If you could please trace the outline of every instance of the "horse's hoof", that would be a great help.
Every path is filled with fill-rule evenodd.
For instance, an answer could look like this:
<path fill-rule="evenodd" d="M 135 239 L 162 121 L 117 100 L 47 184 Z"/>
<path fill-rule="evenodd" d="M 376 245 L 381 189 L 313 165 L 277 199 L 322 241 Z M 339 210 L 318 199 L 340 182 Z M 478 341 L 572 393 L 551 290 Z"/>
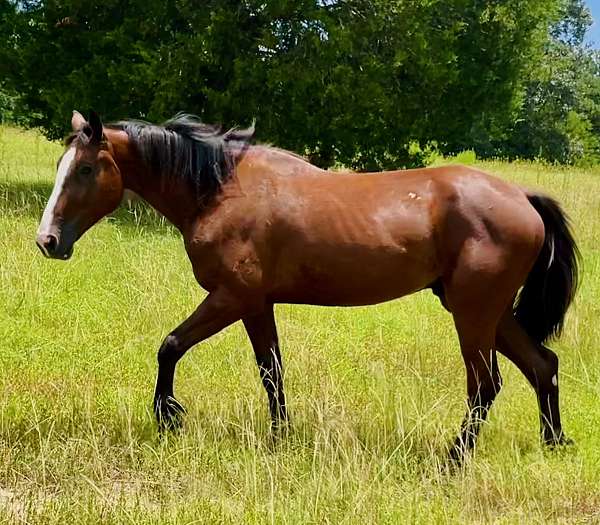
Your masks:
<path fill-rule="evenodd" d="M 286 420 L 282 421 L 272 422 L 268 436 L 269 441 L 271 445 L 276 445 L 282 442 L 289 434 L 290 429 L 289 426 L 289 422 Z"/>
<path fill-rule="evenodd" d="M 453 443 L 452 445 L 446 448 L 446 455 L 440 459 L 438 466 L 440 473 L 447 476 L 454 476 L 462 471 L 469 451 L 465 451 L 464 447 Z"/>
<path fill-rule="evenodd" d="M 575 441 L 568 437 L 563 433 L 560 434 L 553 436 L 544 440 L 544 445 L 550 450 L 567 448 L 575 445 Z"/>
<path fill-rule="evenodd" d="M 457 443 L 455 442 L 449 450 L 448 457 L 447 456 L 449 469 L 452 470 L 459 468 L 463 465 L 465 458 L 468 453 L 468 451 L 462 443 Z"/>
<path fill-rule="evenodd" d="M 288 420 L 281 420 L 273 421 L 271 425 L 271 434 L 278 437 L 286 436 L 290 430 L 290 424 Z"/>
<path fill-rule="evenodd" d="M 168 396 L 165 398 L 159 398 L 155 401 L 154 410 L 160 432 L 169 431 L 175 431 L 181 428 L 183 421 L 183 417 L 186 413 L 185 409 L 174 397 Z"/>

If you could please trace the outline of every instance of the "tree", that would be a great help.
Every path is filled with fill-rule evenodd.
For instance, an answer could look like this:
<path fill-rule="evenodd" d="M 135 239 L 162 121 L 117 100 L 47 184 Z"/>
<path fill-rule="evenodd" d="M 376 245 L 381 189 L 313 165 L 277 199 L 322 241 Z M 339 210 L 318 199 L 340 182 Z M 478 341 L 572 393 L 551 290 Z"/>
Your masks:
<path fill-rule="evenodd" d="M 204 120 L 229 126 L 257 120 L 258 139 L 306 154 L 322 167 L 338 163 L 360 169 L 390 168 L 413 164 L 408 144 L 435 142 L 444 153 L 474 147 L 481 153 L 495 152 L 519 113 L 526 72 L 542 53 L 550 24 L 557 21 L 563 0 L 206 0 L 201 6 L 190 0 L 106 0 L 100 3 L 65 0 L 3 2 L 14 10 L 2 30 L 11 36 L 1 53 L 0 72 L 30 111 L 39 114 L 34 120 L 51 138 L 64 135 L 72 108 L 94 108 L 108 120 L 129 117 L 158 121 L 182 110 L 200 115 Z"/>
<path fill-rule="evenodd" d="M 509 138 L 499 149 L 511 157 L 539 158 L 564 163 L 587 163 L 600 161 L 600 55 L 584 45 L 585 34 L 591 23 L 590 13 L 581 0 L 568 0 L 563 6 L 561 19 L 552 27 L 542 60 L 531 70 L 526 83 L 523 103 L 519 117 Z"/>

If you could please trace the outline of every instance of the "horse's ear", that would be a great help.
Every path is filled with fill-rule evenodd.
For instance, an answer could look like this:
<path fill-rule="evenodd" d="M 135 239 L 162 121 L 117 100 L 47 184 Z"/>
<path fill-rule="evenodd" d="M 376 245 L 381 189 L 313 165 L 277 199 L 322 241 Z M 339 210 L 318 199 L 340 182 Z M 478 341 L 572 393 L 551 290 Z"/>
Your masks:
<path fill-rule="evenodd" d="M 74 110 L 72 116 L 71 122 L 72 128 L 74 132 L 80 131 L 87 123 L 84 117 L 78 111 Z"/>
<path fill-rule="evenodd" d="M 103 135 L 103 127 L 102 122 L 99 116 L 95 111 L 91 110 L 89 120 L 89 125 L 92 131 L 90 139 L 94 142 L 101 142 Z"/>

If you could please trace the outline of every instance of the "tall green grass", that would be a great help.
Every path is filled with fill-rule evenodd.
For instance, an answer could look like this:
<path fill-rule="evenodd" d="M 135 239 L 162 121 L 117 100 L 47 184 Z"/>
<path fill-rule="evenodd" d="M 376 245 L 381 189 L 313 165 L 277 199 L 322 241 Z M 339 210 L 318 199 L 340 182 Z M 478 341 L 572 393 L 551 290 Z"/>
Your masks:
<path fill-rule="evenodd" d="M 0 127 L 0 517 L 7 523 L 592 523 L 600 523 L 600 224 L 600 170 L 577 170 L 522 163 L 478 163 L 484 170 L 557 196 L 571 215 L 585 262 L 582 287 L 562 339 L 553 345 L 561 359 L 561 387 L 564 427 L 578 445 L 565 451 L 545 452 L 539 444 L 536 400 L 528 384 L 512 365 L 501 358 L 504 386 L 481 436 L 477 452 L 461 471 L 450 473 L 444 467 L 446 446 L 455 435 L 464 411 L 464 370 L 450 317 L 430 293 L 421 293 L 392 303 L 356 309 L 278 306 L 276 311 L 286 368 L 286 385 L 292 422 L 289 436 L 274 443 L 269 436 L 266 402 L 251 349 L 241 326 L 233 326 L 192 350 L 177 368 L 176 393 L 189 410 L 184 431 L 161 440 L 157 435 L 150 404 L 155 377 L 156 351 L 164 335 L 192 311 L 204 295 L 194 281 L 180 238 L 170 226 L 143 208 L 122 209 L 86 234 L 68 263 L 44 260 L 33 243 L 38 220 L 51 188 L 60 145 L 47 143 L 38 134 Z"/>

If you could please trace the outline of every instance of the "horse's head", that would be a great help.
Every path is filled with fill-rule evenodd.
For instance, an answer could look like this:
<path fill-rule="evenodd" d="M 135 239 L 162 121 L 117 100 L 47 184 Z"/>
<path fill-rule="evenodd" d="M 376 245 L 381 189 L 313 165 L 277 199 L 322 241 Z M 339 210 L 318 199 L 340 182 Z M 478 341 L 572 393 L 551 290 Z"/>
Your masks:
<path fill-rule="evenodd" d="M 82 236 L 84 232 L 119 205 L 123 194 L 123 184 L 120 171 L 113 158 L 112 149 L 104 135 L 102 123 L 98 115 L 92 112 L 88 123 L 79 112 L 74 111 L 72 119 L 73 134 L 67 142 L 67 149 L 59 160 L 55 184 L 45 209 L 38 229 L 37 244 L 45 256 L 65 260 L 71 256 L 74 243 Z"/>

